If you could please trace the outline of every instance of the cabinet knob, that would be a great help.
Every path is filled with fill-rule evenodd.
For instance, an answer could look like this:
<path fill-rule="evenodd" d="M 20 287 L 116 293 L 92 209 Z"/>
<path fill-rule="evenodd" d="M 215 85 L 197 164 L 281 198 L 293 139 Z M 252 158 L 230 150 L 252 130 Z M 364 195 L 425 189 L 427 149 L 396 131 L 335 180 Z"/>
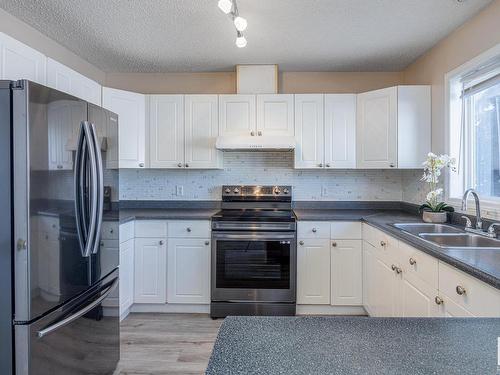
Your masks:
<path fill-rule="evenodd" d="M 458 295 L 462 295 L 466 294 L 466 289 L 462 286 L 458 285 L 456 288 L 456 292 Z"/>
<path fill-rule="evenodd" d="M 191 231 L 192 231 L 190 227 L 187 227 L 186 230 L 189 234 Z"/>
<path fill-rule="evenodd" d="M 104 242 L 101 241 L 100 244 L 101 248 L 102 247 L 104 246 Z"/>
<path fill-rule="evenodd" d="M 186 163 L 185 166 L 187 169 L 189 166 L 189 164 Z"/>
<path fill-rule="evenodd" d="M 380 245 L 383 247 L 384 247 L 388 244 L 384 241 L 380 241 Z"/>
<path fill-rule="evenodd" d="M 436 296 L 435 299 L 435 303 L 438 305 L 440 305 L 444 303 L 444 301 L 440 296 Z"/>
<path fill-rule="evenodd" d="M 258 136 L 262 136 L 262 131 L 258 131 L 257 135 L 258 133 Z"/>
<path fill-rule="evenodd" d="M 182 163 L 178 163 L 177 165 L 180 169 L 182 167 Z"/>
<path fill-rule="evenodd" d="M 330 164 L 326 164 L 326 167 L 329 168 L 330 168 Z"/>
<path fill-rule="evenodd" d="M 323 166 L 323 164 L 321 163 L 318 165 L 321 169 Z"/>
<path fill-rule="evenodd" d="M 392 168 L 396 167 L 395 166 L 395 164 L 391 163 L 390 166 Z"/>
<path fill-rule="evenodd" d="M 144 167 L 144 163 L 139 163 L 139 167 L 142 167 L 140 168 Z"/>
<path fill-rule="evenodd" d="M 250 132 L 251 136 L 255 136 L 255 132 L 253 131 Z"/>
<path fill-rule="evenodd" d="M 397 274 L 401 274 L 402 273 L 402 269 L 400 267 L 396 267 L 395 271 L 396 271 Z"/>
<path fill-rule="evenodd" d="M 61 169 L 64 167 L 61 165 L 57 165 L 57 169 Z"/>
<path fill-rule="evenodd" d="M 162 241 L 161 239 L 159 242 L 160 245 L 163 245 L 164 243 L 163 239 Z"/>
<path fill-rule="evenodd" d="M 409 263 L 410 265 L 414 265 L 418 262 L 413 258 L 409 258 Z"/>
<path fill-rule="evenodd" d="M 334 241 L 333 243 L 332 241 L 332 247 L 336 247 L 337 245 L 338 244 Z"/>
<path fill-rule="evenodd" d="M 208 246 L 210 242 L 209 241 L 205 241 L 205 245 L 207 245 Z"/>
<path fill-rule="evenodd" d="M 317 229 L 316 228 L 312 228 L 312 232 L 315 233 L 317 232 Z"/>
<path fill-rule="evenodd" d="M 391 268 L 394 272 L 396 270 L 396 266 L 393 264 L 392 263 Z"/>
<path fill-rule="evenodd" d="M 112 229 L 110 229 L 110 233 L 114 233 L 114 230 Z"/>
<path fill-rule="evenodd" d="M 304 241 L 299 241 L 300 246 L 301 245 L 304 245 Z"/>

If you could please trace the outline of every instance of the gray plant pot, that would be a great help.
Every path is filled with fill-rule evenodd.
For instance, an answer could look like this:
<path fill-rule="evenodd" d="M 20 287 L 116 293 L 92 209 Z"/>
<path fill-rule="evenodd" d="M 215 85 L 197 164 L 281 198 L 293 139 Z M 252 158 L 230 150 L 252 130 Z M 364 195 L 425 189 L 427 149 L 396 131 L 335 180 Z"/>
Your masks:
<path fill-rule="evenodd" d="M 441 212 L 423 211 L 423 213 L 422 217 L 424 222 L 431 223 L 443 223 L 447 222 L 447 212 Z"/>

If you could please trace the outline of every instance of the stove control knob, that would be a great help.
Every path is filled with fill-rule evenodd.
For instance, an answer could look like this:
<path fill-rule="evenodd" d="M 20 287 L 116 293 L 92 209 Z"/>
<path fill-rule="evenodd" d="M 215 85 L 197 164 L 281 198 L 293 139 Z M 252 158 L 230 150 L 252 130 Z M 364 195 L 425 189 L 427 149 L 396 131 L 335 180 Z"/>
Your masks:
<path fill-rule="evenodd" d="M 275 188 L 274 193 L 278 195 L 282 192 L 281 191 L 279 188 Z"/>
<path fill-rule="evenodd" d="M 285 195 L 289 194 L 289 190 L 285 188 L 283 191 L 283 192 Z"/>
<path fill-rule="evenodd" d="M 226 188 L 225 191 L 226 194 L 228 194 L 232 191 L 231 190 L 230 188 Z"/>
<path fill-rule="evenodd" d="M 236 194 L 239 194 L 240 190 L 237 188 L 236 188 L 232 191 Z"/>

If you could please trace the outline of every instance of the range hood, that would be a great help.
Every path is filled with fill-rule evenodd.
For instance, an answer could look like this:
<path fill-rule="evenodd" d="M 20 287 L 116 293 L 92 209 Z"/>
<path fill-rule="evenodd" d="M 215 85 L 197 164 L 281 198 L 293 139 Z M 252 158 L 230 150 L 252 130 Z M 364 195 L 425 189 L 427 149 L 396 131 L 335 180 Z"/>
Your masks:
<path fill-rule="evenodd" d="M 272 136 L 221 136 L 216 138 L 216 148 L 223 151 L 290 151 L 295 149 L 296 141 L 294 137 Z"/>

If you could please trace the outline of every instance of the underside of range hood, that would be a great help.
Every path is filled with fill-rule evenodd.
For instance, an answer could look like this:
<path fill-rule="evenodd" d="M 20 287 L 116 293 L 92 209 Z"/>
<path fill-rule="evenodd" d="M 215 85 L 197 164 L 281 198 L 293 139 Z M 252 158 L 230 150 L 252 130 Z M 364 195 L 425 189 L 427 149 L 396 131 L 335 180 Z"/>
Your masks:
<path fill-rule="evenodd" d="M 216 141 L 216 148 L 223 151 L 293 151 L 295 148 L 296 141 L 294 137 L 270 136 L 219 136 Z"/>

